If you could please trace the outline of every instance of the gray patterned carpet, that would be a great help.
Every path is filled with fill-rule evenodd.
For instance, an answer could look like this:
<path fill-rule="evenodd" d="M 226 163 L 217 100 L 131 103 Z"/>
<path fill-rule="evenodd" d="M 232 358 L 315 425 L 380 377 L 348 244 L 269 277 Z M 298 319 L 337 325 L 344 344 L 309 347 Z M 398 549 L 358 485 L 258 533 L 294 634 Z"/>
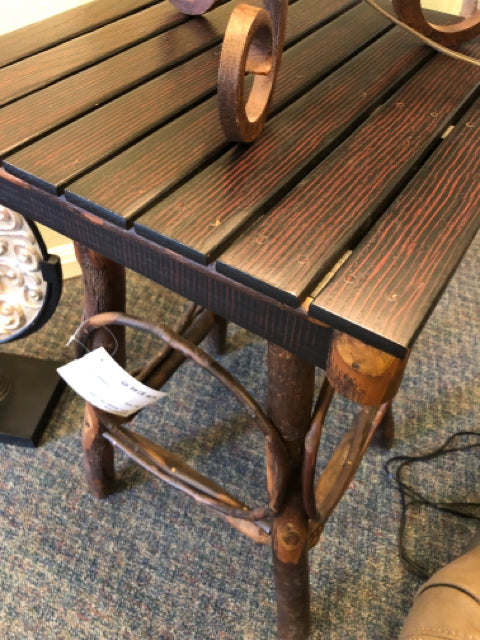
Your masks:
<path fill-rule="evenodd" d="M 269 550 L 245 539 L 222 521 L 149 476 L 118 454 L 119 492 L 104 501 L 97 501 L 85 491 L 80 450 L 81 401 L 71 390 L 65 390 L 37 451 L 0 445 L 1 474 L 0 509 L 0 638 L 7 640 L 42 639 L 266 640 L 274 637 L 274 601 Z M 398 557 L 397 534 L 400 512 L 399 496 L 381 466 L 392 455 L 422 453 L 438 447 L 448 435 L 463 429 L 480 431 L 479 300 L 480 237 L 476 240 L 417 343 L 395 404 L 397 437 L 391 454 L 371 448 L 350 488 L 311 555 L 313 628 L 312 639 L 381 640 L 396 638 L 419 581 L 405 571 Z M 222 388 L 193 366 L 186 365 L 167 386 L 168 396 L 156 409 L 146 409 L 136 421 L 137 430 L 163 443 L 252 503 L 264 499 L 262 439 L 251 429 L 243 411 Z M 474 524 L 419 508 L 407 521 L 408 550 L 432 570 L 460 553 L 474 535 Z M 68 281 L 62 302 L 51 322 L 36 335 L 1 350 L 66 361 L 72 357 L 72 348 L 64 346 L 80 315 L 80 281 Z M 449 498 L 478 499 L 478 460 L 470 453 L 416 469 L 412 481 L 427 491 Z M 265 343 L 244 331 L 230 325 L 228 353 L 220 359 L 261 401 L 265 392 Z M 131 274 L 128 311 L 146 317 L 170 317 L 184 302 Z M 338 399 L 324 435 L 322 461 L 347 427 L 353 407 Z M 130 362 L 134 364 L 145 349 L 156 350 L 144 334 L 129 334 Z"/>

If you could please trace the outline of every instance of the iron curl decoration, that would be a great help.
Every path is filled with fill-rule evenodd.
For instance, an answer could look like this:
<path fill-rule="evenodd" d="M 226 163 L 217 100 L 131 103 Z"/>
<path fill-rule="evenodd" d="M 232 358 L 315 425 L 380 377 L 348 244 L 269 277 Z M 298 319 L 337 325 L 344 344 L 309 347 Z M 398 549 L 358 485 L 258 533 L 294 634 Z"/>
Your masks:
<path fill-rule="evenodd" d="M 243 2 L 233 10 L 226 29 L 220 60 L 218 75 L 218 101 L 220 121 L 227 138 L 234 141 L 253 142 L 261 132 L 266 120 L 281 61 L 285 36 L 288 5 L 288 0 L 263 0 L 263 9 Z M 216 4 L 216 0 L 171 0 L 171 3 L 185 14 L 198 15 L 209 10 Z M 253 84 L 247 97 L 244 82 L 247 73 L 254 74 Z"/>
<path fill-rule="evenodd" d="M 462 20 L 453 24 L 445 25 L 436 24 L 429 22 L 426 18 L 421 4 L 421 0 L 392 0 L 394 10 L 401 22 L 409 26 L 421 34 L 441 45 L 448 47 L 453 47 L 480 34 L 480 10 L 478 10 L 470 16 L 466 17 Z"/>
<path fill-rule="evenodd" d="M 280 66 L 284 44 L 288 6 L 288 0 L 263 0 L 263 8 L 244 3 L 239 4 L 233 11 L 226 29 L 220 60 L 217 85 L 220 122 L 227 138 L 234 141 L 253 142 L 260 134 L 266 121 Z M 480 10 L 456 23 L 447 25 L 432 24 L 425 16 L 420 0 L 392 0 L 397 18 L 373 0 L 364 1 L 386 17 L 438 51 L 457 59 L 480 66 L 480 60 L 449 49 L 480 34 Z M 218 0 L 169 0 L 178 9 L 189 16 L 203 14 L 218 4 Z M 250 73 L 255 77 L 248 95 L 245 89 L 245 76 Z"/>
<path fill-rule="evenodd" d="M 232 13 L 226 31 L 220 61 L 218 77 L 218 100 L 220 119 L 224 131 L 228 139 L 245 142 L 251 142 L 256 139 L 262 130 L 267 117 L 281 61 L 285 36 L 288 5 L 288 0 L 264 0 L 264 9 L 243 3 L 237 6 Z M 245 94 L 245 76 L 248 72 L 254 75 L 253 84 L 247 98 Z"/>

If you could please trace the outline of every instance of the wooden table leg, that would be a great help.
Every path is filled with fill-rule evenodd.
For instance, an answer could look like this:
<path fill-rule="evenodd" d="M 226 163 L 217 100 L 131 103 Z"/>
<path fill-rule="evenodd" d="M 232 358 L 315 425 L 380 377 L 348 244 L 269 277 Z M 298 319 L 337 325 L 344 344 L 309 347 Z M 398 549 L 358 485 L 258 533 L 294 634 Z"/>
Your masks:
<path fill-rule="evenodd" d="M 395 425 L 393 413 L 392 408 L 392 403 L 390 402 L 388 407 L 382 420 L 377 431 L 377 443 L 385 449 L 389 449 L 392 447 L 395 435 Z"/>
<path fill-rule="evenodd" d="M 305 435 L 310 425 L 314 383 L 314 366 L 275 345 L 269 344 L 268 355 L 268 411 L 270 418 L 286 442 L 291 465 L 288 471 L 291 475 L 288 494 L 284 506 L 274 519 L 272 540 L 274 576 L 277 597 L 278 617 L 278 632 L 280 640 L 304 640 L 309 637 L 310 621 L 309 575 L 307 542 L 308 534 L 308 520 L 302 500 L 301 470 Z M 270 470 L 272 461 L 267 454 L 267 463 Z M 269 484 L 273 475 L 269 473 Z"/>
<path fill-rule="evenodd" d="M 214 324 L 212 328 L 209 333 L 208 338 L 217 355 L 224 355 L 226 348 L 226 344 L 228 321 L 221 317 L 222 316 L 215 315 Z"/>
<path fill-rule="evenodd" d="M 125 311 L 125 269 L 101 255 L 77 243 L 75 249 L 77 258 L 82 270 L 84 286 L 84 319 L 105 311 Z M 102 435 L 104 428 L 92 406 L 86 403 L 84 423 L 82 433 L 82 444 L 87 482 L 90 491 L 98 498 L 103 498 L 112 493 L 114 486 L 114 461 L 113 446 Z M 125 327 L 112 327 L 111 331 L 100 330 L 95 333 L 89 345 L 90 350 L 103 346 L 123 367 L 125 363 Z"/>

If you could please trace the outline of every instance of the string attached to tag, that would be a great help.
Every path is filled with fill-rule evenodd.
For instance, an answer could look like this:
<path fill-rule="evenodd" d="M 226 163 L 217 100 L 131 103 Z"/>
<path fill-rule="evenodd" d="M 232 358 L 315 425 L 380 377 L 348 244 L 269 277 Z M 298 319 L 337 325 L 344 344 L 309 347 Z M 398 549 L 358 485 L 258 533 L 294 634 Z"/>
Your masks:
<path fill-rule="evenodd" d="M 90 349 L 76 337 L 80 327 L 77 327 L 74 333 L 70 337 L 65 346 L 70 346 L 71 342 L 75 342 L 83 348 L 87 353 L 91 353 L 91 349 Z M 118 341 L 115 335 L 111 329 L 107 326 L 101 327 L 110 334 L 114 341 L 114 347 L 113 352 L 110 354 L 112 358 L 117 353 L 119 345 Z"/>

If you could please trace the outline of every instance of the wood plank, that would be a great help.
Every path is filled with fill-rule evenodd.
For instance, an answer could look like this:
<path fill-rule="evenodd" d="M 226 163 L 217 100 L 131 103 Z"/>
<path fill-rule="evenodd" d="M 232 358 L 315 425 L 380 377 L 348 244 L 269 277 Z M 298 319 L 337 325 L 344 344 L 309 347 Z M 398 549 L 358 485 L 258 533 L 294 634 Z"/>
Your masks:
<path fill-rule="evenodd" d="M 331 0 L 319 3 L 318 0 L 289 0 L 290 5 L 288 10 L 285 49 L 297 41 L 315 30 L 319 27 L 333 20 L 350 9 L 360 4 L 363 0 Z"/>
<path fill-rule="evenodd" d="M 230 10 L 228 6 L 220 7 L 209 14 L 208 21 L 202 23 L 205 29 L 199 28 L 198 21 L 189 19 L 173 7 L 169 1 L 163 1 L 144 10 L 123 18 L 52 48 L 0 69 L 0 106 L 84 68 L 96 63 L 154 35 L 165 31 L 163 39 L 169 46 L 171 52 L 176 50 L 175 43 L 194 39 L 197 45 L 208 43 L 213 44 L 222 37 Z M 186 21 L 188 28 L 170 31 L 176 26 Z M 191 24 L 197 25 L 192 29 Z"/>
<path fill-rule="evenodd" d="M 138 86 L 142 81 L 157 75 L 212 46 L 222 38 L 223 27 L 215 29 L 215 27 L 199 30 L 196 20 L 190 20 L 170 32 L 163 33 L 76 74 L 38 91 L 0 109 L 0 157 L 51 129 L 67 122 L 87 111 L 95 108 L 121 93 Z M 173 46 L 172 37 L 182 43 L 181 47 Z M 229 16 L 221 14 L 225 22 Z M 205 26 L 210 23 L 202 22 Z"/>
<path fill-rule="evenodd" d="M 63 200 L 29 185 L 0 169 L 0 191 L 2 204 L 44 224 L 119 263 L 175 291 L 223 317 L 228 317 L 234 322 L 260 336 L 264 337 L 307 360 L 324 368 L 331 332 L 329 328 L 309 317 L 304 310 L 289 309 L 269 298 L 253 292 L 210 269 L 205 268 L 147 240 L 111 224 L 91 214 L 77 209 Z"/>
<path fill-rule="evenodd" d="M 393 96 L 391 100 L 364 125 L 287 195 L 283 201 L 243 235 L 221 258 L 216 267 L 222 272 L 288 304 L 298 305 L 341 256 L 383 211 L 441 135 L 480 81 L 480 70 L 451 59 L 447 60 L 437 55 Z M 480 44 L 470 44 L 467 49 L 474 55 L 480 54 Z M 333 103 L 331 109 L 342 108 Z"/>
<path fill-rule="evenodd" d="M 75 37 L 104 25 L 109 22 L 133 13 L 138 10 L 153 4 L 156 0 L 94 0 L 85 4 L 52 16 L 3 35 L 0 39 L 0 68 L 51 47 L 57 45 L 66 40 Z"/>
<path fill-rule="evenodd" d="M 479 100 L 456 126 L 372 231 L 361 243 L 330 283 L 310 305 L 310 314 L 329 322 L 367 342 L 402 357 L 410 348 L 480 226 L 480 105 Z"/>
<path fill-rule="evenodd" d="M 69 186 L 65 193 L 68 200 L 97 213 L 122 226 L 129 225 L 144 208 L 160 197 L 164 196 L 180 183 L 232 146 L 225 138 L 218 119 L 216 99 L 212 98 L 159 130 Z M 363 5 L 350 11 L 286 51 L 281 76 L 273 102 L 272 113 L 276 112 L 295 97 L 301 95 L 311 84 L 313 79 L 322 77 L 341 62 L 345 55 L 353 54 L 363 40 L 364 33 L 355 39 L 360 16 L 364 15 L 365 28 L 371 37 L 388 27 L 388 22 Z M 338 33 L 352 35 L 344 39 L 342 47 L 332 46 L 338 42 Z M 307 67 L 308 74 L 297 71 Z M 233 154 L 240 154 L 241 144 Z"/>
<path fill-rule="evenodd" d="M 21 146 L 50 129 L 54 128 L 91 109 L 115 97 L 117 94 L 136 86 L 141 82 L 166 68 L 168 63 L 159 54 L 158 38 L 154 38 L 86 70 L 4 107 L 0 111 L 0 154 L 3 156 L 14 148 Z M 169 60 L 168 45 L 165 52 Z"/>
<path fill-rule="evenodd" d="M 214 93 L 216 86 L 220 49 L 220 44 L 198 56 L 195 60 L 182 64 L 123 95 L 117 99 L 43 138 L 38 142 L 8 157 L 5 167 L 16 175 L 53 193 L 59 193 L 67 183 L 104 159 L 112 155 L 196 103 Z M 290 7 L 286 41 L 287 45 L 309 31 L 333 11 L 345 9 L 345 0 L 338 0 L 322 12 L 312 10 L 317 0 L 300 0 Z M 32 123 L 31 134 L 36 131 L 37 113 L 33 108 L 26 116 Z M 25 142 L 25 135 L 16 140 Z"/>
<path fill-rule="evenodd" d="M 267 127 L 261 138 L 251 147 L 243 151 L 233 150 L 224 156 L 141 217 L 135 226 L 137 232 L 203 263 L 213 260 L 247 224 L 267 210 L 309 171 L 351 131 L 365 119 L 391 89 L 431 55 L 426 49 L 420 47 L 407 35 L 395 31 L 384 36 L 268 123 Z M 224 272 L 231 257 L 228 251 L 217 264 L 217 269 Z M 327 51 L 338 51 L 327 37 L 319 38 Z M 255 244 L 253 252 L 262 262 L 264 249 Z M 343 34 L 342 42 L 349 43 L 348 34 Z M 337 38 L 338 30 L 332 30 L 332 38 Z M 288 242 L 288 238 L 282 235 L 282 242 Z M 358 20 L 351 27 L 356 30 Z"/>
<path fill-rule="evenodd" d="M 57 194 L 61 193 L 65 185 L 117 151 L 121 150 L 196 103 L 211 95 L 215 90 L 220 50 L 216 48 L 203 53 L 195 59 L 195 64 L 183 64 L 143 84 L 131 91 L 44 137 L 5 159 L 3 165 L 10 172 L 35 185 Z"/>

